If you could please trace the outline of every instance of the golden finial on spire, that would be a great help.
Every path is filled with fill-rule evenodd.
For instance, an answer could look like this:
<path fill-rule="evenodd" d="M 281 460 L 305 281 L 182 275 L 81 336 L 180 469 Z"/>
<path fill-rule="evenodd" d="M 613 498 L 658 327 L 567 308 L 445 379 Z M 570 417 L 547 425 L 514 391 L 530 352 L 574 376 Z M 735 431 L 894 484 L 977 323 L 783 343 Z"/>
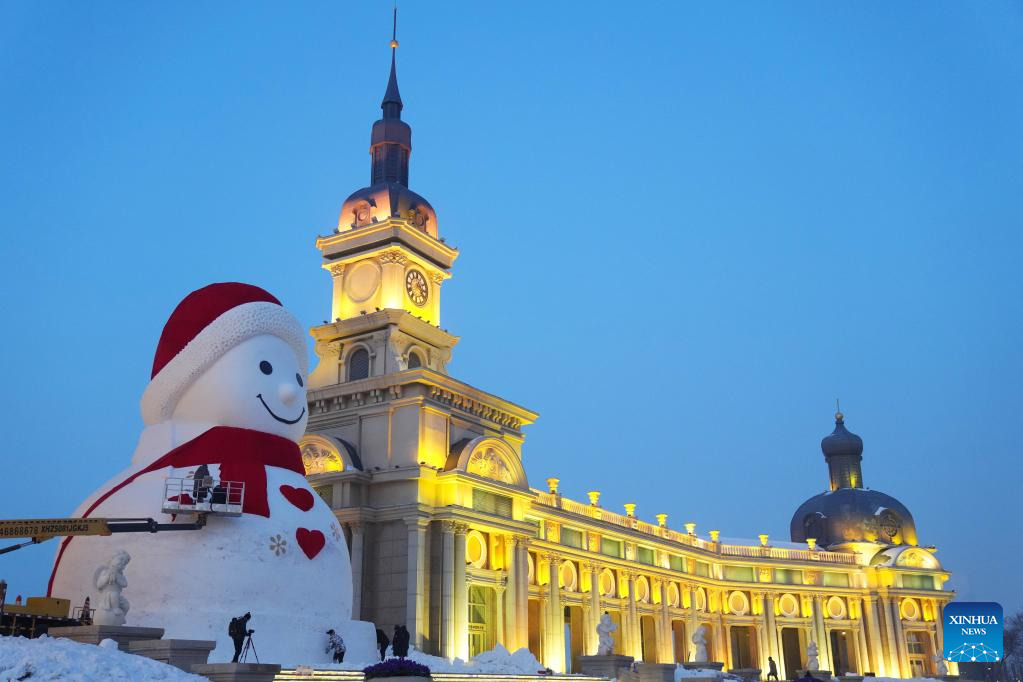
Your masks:
<path fill-rule="evenodd" d="M 844 422 L 844 416 L 840 409 L 840 405 L 838 397 L 836 398 L 836 409 L 835 418 L 837 422 Z"/>

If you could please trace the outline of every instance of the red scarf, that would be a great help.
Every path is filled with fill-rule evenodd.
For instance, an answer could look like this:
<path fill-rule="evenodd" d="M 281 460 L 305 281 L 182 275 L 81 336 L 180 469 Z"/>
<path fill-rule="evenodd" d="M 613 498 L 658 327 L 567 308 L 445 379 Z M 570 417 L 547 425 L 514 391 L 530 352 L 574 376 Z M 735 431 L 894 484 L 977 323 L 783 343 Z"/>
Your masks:
<path fill-rule="evenodd" d="M 86 518 L 105 500 L 143 474 L 169 467 L 181 468 L 213 464 L 220 464 L 220 480 L 244 482 L 243 512 L 269 518 L 266 471 L 265 467 L 270 466 L 286 469 L 304 475 L 304 466 L 298 445 L 292 441 L 276 435 L 236 427 L 216 426 L 172 450 L 101 495 L 81 517 Z M 69 536 L 63 540 L 50 577 L 47 595 L 51 593 L 56 572 L 63 554 L 73 537 Z"/>

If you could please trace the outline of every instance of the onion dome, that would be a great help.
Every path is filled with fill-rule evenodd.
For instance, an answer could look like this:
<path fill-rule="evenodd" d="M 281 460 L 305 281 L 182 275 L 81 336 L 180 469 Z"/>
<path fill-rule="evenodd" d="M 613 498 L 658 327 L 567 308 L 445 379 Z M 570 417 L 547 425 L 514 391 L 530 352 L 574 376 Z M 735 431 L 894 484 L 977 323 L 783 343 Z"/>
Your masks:
<path fill-rule="evenodd" d="M 830 483 L 830 489 L 834 491 L 841 488 L 863 488 L 861 466 L 863 443 L 859 436 L 848 431 L 844 424 L 844 415 L 838 411 L 835 416 L 835 429 L 831 434 L 822 439 L 821 448 L 829 467 Z"/>
<path fill-rule="evenodd" d="M 844 424 L 844 416 L 842 412 L 837 412 L 835 416 L 835 429 L 831 434 L 822 439 L 821 447 L 825 457 L 842 456 L 861 457 L 863 449 L 863 441 L 859 436 L 848 431 Z"/>
<path fill-rule="evenodd" d="M 804 542 L 809 538 L 814 538 L 820 546 L 826 547 L 849 542 L 873 542 L 890 545 L 917 545 L 917 539 L 914 519 L 908 509 L 895 498 L 882 492 L 864 488 L 861 467 L 863 440 L 845 428 L 843 413 L 839 412 L 835 414 L 835 430 L 821 441 L 821 448 L 829 469 L 830 489 L 805 501 L 796 511 L 790 523 L 790 535 L 793 542 Z"/>

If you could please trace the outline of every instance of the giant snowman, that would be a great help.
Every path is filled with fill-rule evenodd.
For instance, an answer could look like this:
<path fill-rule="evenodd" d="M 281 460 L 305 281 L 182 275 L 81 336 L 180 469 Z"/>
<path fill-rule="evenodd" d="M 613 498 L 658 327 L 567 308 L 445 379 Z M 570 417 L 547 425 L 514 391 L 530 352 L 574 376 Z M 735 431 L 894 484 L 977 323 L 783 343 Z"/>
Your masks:
<path fill-rule="evenodd" d="M 372 624 L 351 620 L 351 568 L 346 542 L 331 511 L 307 483 L 297 442 L 306 428 L 306 350 L 302 328 L 272 295 L 257 287 L 239 283 L 216 283 L 189 294 L 171 314 L 156 348 L 151 380 L 140 402 L 145 426 L 130 465 L 82 502 L 74 516 L 116 518 L 153 518 L 165 523 L 193 522 L 192 514 L 164 515 L 165 480 L 192 476 L 204 464 L 214 480 L 244 482 L 244 505 L 240 517 L 210 515 L 202 530 L 66 538 L 58 548 L 48 593 L 80 603 L 94 593 L 93 573 L 120 549 L 132 557 L 127 571 L 128 625 L 164 627 L 168 638 L 217 640 L 211 661 L 229 661 L 235 651 L 226 631 L 231 618 L 248 611 L 260 660 L 286 665 L 327 663 L 326 631 L 332 628 L 345 637 L 349 660 L 373 660 L 376 632 Z"/>

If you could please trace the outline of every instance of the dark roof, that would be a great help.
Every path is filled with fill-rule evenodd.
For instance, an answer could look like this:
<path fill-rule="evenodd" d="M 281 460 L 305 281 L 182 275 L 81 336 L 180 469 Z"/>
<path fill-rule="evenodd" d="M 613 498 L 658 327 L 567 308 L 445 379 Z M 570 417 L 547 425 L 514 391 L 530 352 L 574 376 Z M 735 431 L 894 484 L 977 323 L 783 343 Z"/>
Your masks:
<path fill-rule="evenodd" d="M 354 445 L 353 445 L 345 440 L 335 436 L 334 438 L 345 450 L 353 466 L 362 472 L 364 469 L 361 459 Z"/>
<path fill-rule="evenodd" d="M 384 97 L 381 103 L 385 118 L 400 118 L 400 113 L 403 107 L 397 82 L 395 52 L 392 48 L 392 58 L 389 78 Z M 395 105 L 389 108 L 388 105 Z"/>
<path fill-rule="evenodd" d="M 805 501 L 795 512 L 790 522 L 790 534 L 793 542 L 803 542 L 809 537 L 814 537 L 822 547 L 844 542 L 865 541 L 895 544 L 917 544 L 915 523 L 909 509 L 895 498 L 880 491 L 863 488 L 841 488 L 816 495 Z M 894 534 L 885 531 L 894 528 L 893 521 L 898 527 L 898 532 Z"/>
<path fill-rule="evenodd" d="M 840 456 L 861 456 L 863 449 L 863 441 L 859 436 L 847 430 L 844 424 L 844 415 L 839 411 L 836 415 L 835 428 L 831 434 L 822 439 L 821 448 L 825 457 Z"/>

